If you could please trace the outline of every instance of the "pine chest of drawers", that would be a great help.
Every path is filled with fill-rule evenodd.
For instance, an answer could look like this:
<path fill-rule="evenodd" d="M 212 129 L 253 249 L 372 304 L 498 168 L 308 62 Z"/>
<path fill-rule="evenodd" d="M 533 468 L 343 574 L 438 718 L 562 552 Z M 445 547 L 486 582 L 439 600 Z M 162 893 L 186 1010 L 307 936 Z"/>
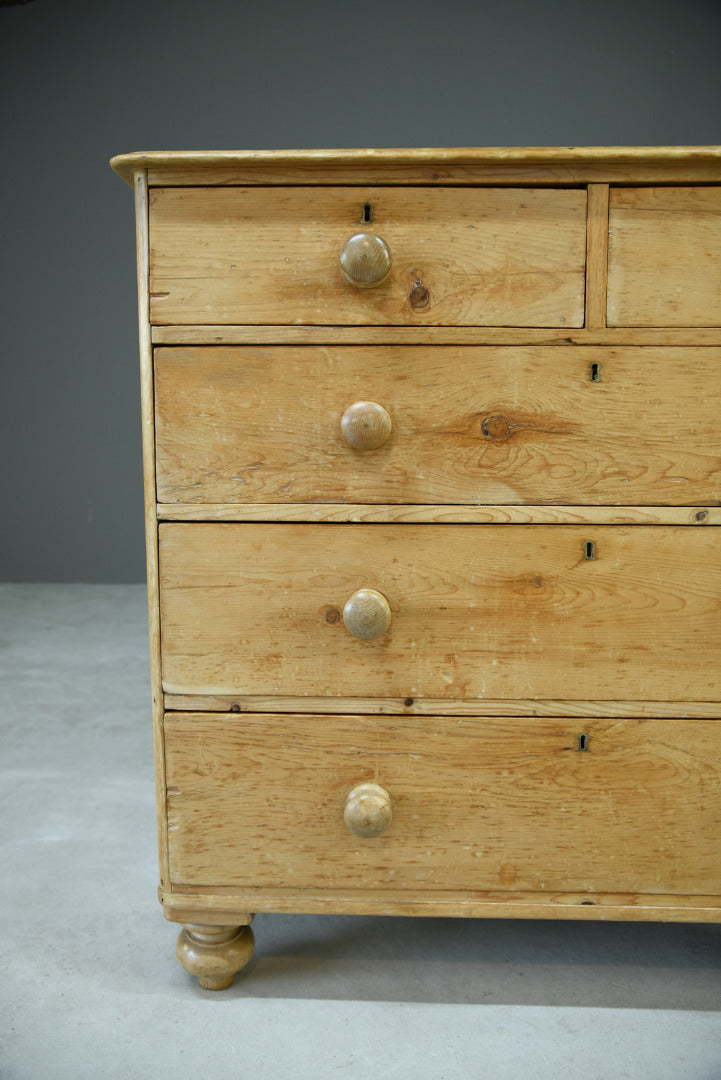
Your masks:
<path fill-rule="evenodd" d="M 130 154 L 112 164 L 136 188 L 147 541 L 162 900 L 167 918 L 183 924 L 177 950 L 182 964 L 208 988 L 226 987 L 253 952 L 252 912 L 327 912 L 544 918 L 718 921 L 721 917 L 721 551 L 721 149 L 463 150 Z"/>

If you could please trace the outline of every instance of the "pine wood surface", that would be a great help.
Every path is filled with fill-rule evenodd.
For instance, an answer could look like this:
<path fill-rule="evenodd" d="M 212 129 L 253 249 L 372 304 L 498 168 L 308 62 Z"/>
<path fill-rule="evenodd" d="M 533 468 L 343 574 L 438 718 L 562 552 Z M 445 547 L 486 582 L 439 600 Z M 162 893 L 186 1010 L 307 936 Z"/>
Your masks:
<path fill-rule="evenodd" d="M 614 326 L 721 326 L 721 279 L 719 265 L 721 258 L 721 187 L 685 187 L 681 188 L 620 188 L 611 190 L 609 216 L 608 290 L 608 322 Z"/>
<path fill-rule="evenodd" d="M 180 163 L 177 168 L 151 168 L 147 170 L 149 187 L 190 186 L 364 186 L 373 185 L 411 188 L 432 186 L 523 187 L 532 184 L 540 188 L 578 186 L 596 183 L 650 185 L 718 182 L 719 158 L 691 161 L 685 168 L 679 161 L 649 160 L 641 165 L 634 163 L 603 164 L 593 161 L 557 162 L 555 166 L 540 163 L 432 164 L 339 164 L 335 166 L 290 164 L 193 165 Z"/>
<path fill-rule="evenodd" d="M 141 407 L 141 425 L 144 489 L 144 505 L 148 606 L 153 735 L 160 877 L 162 883 L 168 882 L 167 845 L 167 818 L 163 810 L 166 794 L 165 784 L 164 739 L 162 727 L 163 705 L 161 670 L 160 627 L 157 536 L 157 493 L 155 479 L 155 443 L 153 353 L 150 337 L 148 298 L 148 197 L 146 176 L 138 174 L 135 184 L 136 252 L 137 272 Z"/>
<path fill-rule="evenodd" d="M 582 189 L 557 190 L 496 188 L 356 189 L 342 188 L 157 188 L 150 195 L 150 306 L 152 323 L 345 324 L 447 324 L 580 327 L 583 323 L 586 229 L 586 192 Z M 387 279 L 374 289 L 358 289 L 343 279 L 338 258 L 349 237 L 366 229 L 380 235 L 390 247 L 393 266 Z M 373 205 L 373 226 L 361 225 L 363 205 Z"/>
<path fill-rule="evenodd" d="M 239 889 L 225 886 L 222 893 L 213 892 L 201 886 L 186 886 L 159 894 L 165 916 L 171 922 L 200 922 L 226 924 L 235 920 L 242 922 L 249 907 L 261 912 L 404 916 L 409 917 L 502 918 L 592 921 L 646 921 L 715 923 L 719 921 L 719 896 L 627 893 L 518 892 L 469 890 L 385 889 L 292 889 L 275 887 Z"/>
<path fill-rule="evenodd" d="M 281 184 L 374 183 L 420 184 L 449 183 L 531 183 L 544 185 L 598 182 L 717 182 L 721 165 L 721 147 L 705 146 L 649 147 L 594 147 L 334 149 L 216 151 L 163 151 L 122 154 L 112 158 L 111 166 L 131 185 L 135 172 L 147 172 L 149 185 Z"/>
<path fill-rule="evenodd" d="M 303 503 L 429 503 L 675 505 L 718 502 L 721 497 L 721 440 L 718 429 L 721 389 L 716 375 L 721 357 L 720 349 L 641 348 L 449 347 L 396 346 L 392 348 L 251 346 L 155 349 L 157 496 L 162 503 Z M 379 403 L 389 414 L 393 430 L 383 445 L 372 451 L 358 451 L 347 443 L 340 426 L 346 409 L 362 399 Z"/>
<path fill-rule="evenodd" d="M 120 155 L 111 165 L 136 188 L 144 469 L 161 891 L 165 915 L 184 924 L 182 950 L 190 970 L 224 987 L 249 953 L 250 930 L 236 958 L 237 930 L 256 911 L 592 919 L 720 921 L 721 638 L 717 532 L 721 520 L 718 363 L 721 344 L 721 147 L 176 152 Z M 385 239 L 392 270 L 382 285 L 361 289 L 344 280 L 338 256 L 351 235 L 364 230 Z M 382 834 L 359 839 L 342 822 L 349 795 L 366 783 L 387 794 Z M 368 641 L 353 637 L 343 623 L 344 606 L 360 590 L 373 590 L 387 602 L 391 624 Z M 378 404 L 356 410 L 355 448 L 343 435 L 342 418 L 358 401 Z"/>
<path fill-rule="evenodd" d="M 254 326 L 214 325 L 152 326 L 151 331 L 153 344 L 184 345 L 287 344 L 348 345 L 550 345 L 558 348 L 570 345 L 721 346 L 721 328 L 629 328 L 607 327 L 558 330 L 539 328 L 421 326 Z"/>
<path fill-rule="evenodd" d="M 195 503 L 158 504 L 157 513 L 160 520 L 201 521 L 393 522 L 480 524 L 547 524 L 552 523 L 721 525 L 721 506 L 698 505 L 692 506 L 593 506 L 571 505 L 559 506 L 535 504 L 515 505 L 468 504 L 434 505 L 430 504 L 290 503 L 236 503 L 231 504 Z"/>
<path fill-rule="evenodd" d="M 721 718 L 721 701 L 682 701 L 559 698 L 499 699 L 488 698 L 469 700 L 448 698 L 328 697 L 281 695 L 203 695 L 165 693 L 163 697 L 166 710 L 233 713 L 304 713 L 343 714 L 374 713 L 389 715 L 416 715 L 538 717 L 547 716 L 627 718 Z"/>
<path fill-rule="evenodd" d="M 179 885 L 285 886 L 336 889 L 411 888 L 543 891 L 714 894 L 721 892 L 721 753 L 708 744 L 714 721 L 586 720 L 582 729 L 564 719 L 514 721 L 470 718 L 295 717 L 168 714 L 166 718 L 170 863 L 173 882 Z M 342 819 L 348 793 L 367 780 L 381 784 L 392 800 L 392 822 L 381 835 L 362 839 L 349 832 Z M 580 733 L 586 736 L 586 751 L 578 751 Z"/>
<path fill-rule="evenodd" d="M 588 184 L 588 210 L 586 276 L 586 329 L 605 329 L 606 321 L 609 191 L 609 184 Z"/>
<path fill-rule="evenodd" d="M 191 974 L 197 976 L 200 984 L 205 989 L 217 991 L 227 989 L 232 983 L 235 974 L 250 961 L 254 950 L 254 934 L 247 924 L 240 926 L 228 926 L 191 923 L 183 928 L 177 941 L 176 951 L 179 962 Z"/>
<path fill-rule="evenodd" d="M 505 526 L 501 536 L 493 526 L 424 525 L 216 524 L 163 523 L 159 530 L 164 691 L 171 693 L 277 695 L 292 691 L 295 695 L 458 698 L 564 698 L 571 687 L 578 698 L 712 700 L 717 697 L 721 644 L 717 621 L 721 598 L 715 530 L 648 526 Z M 373 641 L 359 641 L 347 633 L 340 616 L 347 599 L 359 588 L 377 589 L 388 601 L 393 616 L 388 634 Z M 585 559 L 587 542 L 595 543 L 595 558 Z"/>

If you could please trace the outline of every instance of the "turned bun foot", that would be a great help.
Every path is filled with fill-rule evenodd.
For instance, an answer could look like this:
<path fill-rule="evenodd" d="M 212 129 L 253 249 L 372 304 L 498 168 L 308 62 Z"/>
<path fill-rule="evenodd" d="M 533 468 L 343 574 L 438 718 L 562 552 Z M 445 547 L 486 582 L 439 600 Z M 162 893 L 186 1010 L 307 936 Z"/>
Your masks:
<path fill-rule="evenodd" d="M 223 990 L 230 986 L 236 973 L 248 963 L 254 951 L 254 936 L 250 926 L 217 926 L 191 924 L 184 926 L 178 938 L 176 951 L 180 963 L 189 973 L 198 977 L 201 987 L 212 990 Z"/>

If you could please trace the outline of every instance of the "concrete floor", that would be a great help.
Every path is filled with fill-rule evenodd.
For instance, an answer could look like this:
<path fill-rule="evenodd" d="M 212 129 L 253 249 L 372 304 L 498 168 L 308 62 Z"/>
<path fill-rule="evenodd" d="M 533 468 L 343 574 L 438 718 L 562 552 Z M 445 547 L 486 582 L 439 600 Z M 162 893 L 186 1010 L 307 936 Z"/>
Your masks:
<path fill-rule="evenodd" d="M 231 990 L 219 994 L 203 991 L 174 958 L 175 928 L 164 921 L 154 896 L 157 878 L 144 588 L 116 586 L 0 585 L 0 803 L 3 825 L 0 1021 L 0 1076 L 5 1080 L 228 1077 L 245 1080 L 359 1077 L 448 1080 L 491 1077 L 495 1080 L 721 1080 L 721 926 L 483 921 L 259 915 L 255 920 L 256 956 Z"/>

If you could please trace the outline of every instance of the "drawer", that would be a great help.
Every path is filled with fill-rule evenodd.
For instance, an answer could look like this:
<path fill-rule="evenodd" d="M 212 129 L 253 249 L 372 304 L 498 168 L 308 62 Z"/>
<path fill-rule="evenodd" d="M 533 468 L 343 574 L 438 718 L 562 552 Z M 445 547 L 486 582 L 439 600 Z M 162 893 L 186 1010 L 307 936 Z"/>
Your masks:
<path fill-rule="evenodd" d="M 160 503 L 290 503 L 317 502 L 410 503 L 532 503 L 685 505 L 718 501 L 721 496 L 721 439 L 719 434 L 721 350 L 715 348 L 379 347 L 247 346 L 155 349 L 157 490 Z"/>
<path fill-rule="evenodd" d="M 421 324 L 577 327 L 583 326 L 586 229 L 586 189 L 324 187 L 262 188 L 220 187 L 216 188 L 155 188 L 150 195 L 150 315 L 155 324 Z M 354 272 L 371 264 L 379 237 L 386 247 L 383 257 L 390 258 L 390 273 L 377 287 L 357 287 L 344 277 L 339 259 L 349 239 L 361 233 L 371 235 L 370 264 L 346 252 Z"/>
<path fill-rule="evenodd" d="M 418 886 L 431 890 L 490 890 L 546 892 L 718 894 L 721 890 L 721 729 L 717 720 L 500 719 L 166 714 L 165 724 L 170 872 L 176 886 L 391 889 Z M 358 837 L 344 822 L 349 792 L 368 781 L 379 785 L 388 796 L 391 813 L 374 818 L 381 835 Z M 349 816 L 353 828 L 363 820 L 358 798 Z"/>
<path fill-rule="evenodd" d="M 452 699 L 523 699 L 716 700 L 721 659 L 721 581 L 717 530 L 713 527 L 529 525 L 241 524 L 165 523 L 159 527 L 159 555 L 163 688 L 170 693 Z"/>
<path fill-rule="evenodd" d="M 721 187 L 660 188 L 612 188 L 610 193 L 608 275 L 608 323 L 612 326 L 721 326 Z"/>

